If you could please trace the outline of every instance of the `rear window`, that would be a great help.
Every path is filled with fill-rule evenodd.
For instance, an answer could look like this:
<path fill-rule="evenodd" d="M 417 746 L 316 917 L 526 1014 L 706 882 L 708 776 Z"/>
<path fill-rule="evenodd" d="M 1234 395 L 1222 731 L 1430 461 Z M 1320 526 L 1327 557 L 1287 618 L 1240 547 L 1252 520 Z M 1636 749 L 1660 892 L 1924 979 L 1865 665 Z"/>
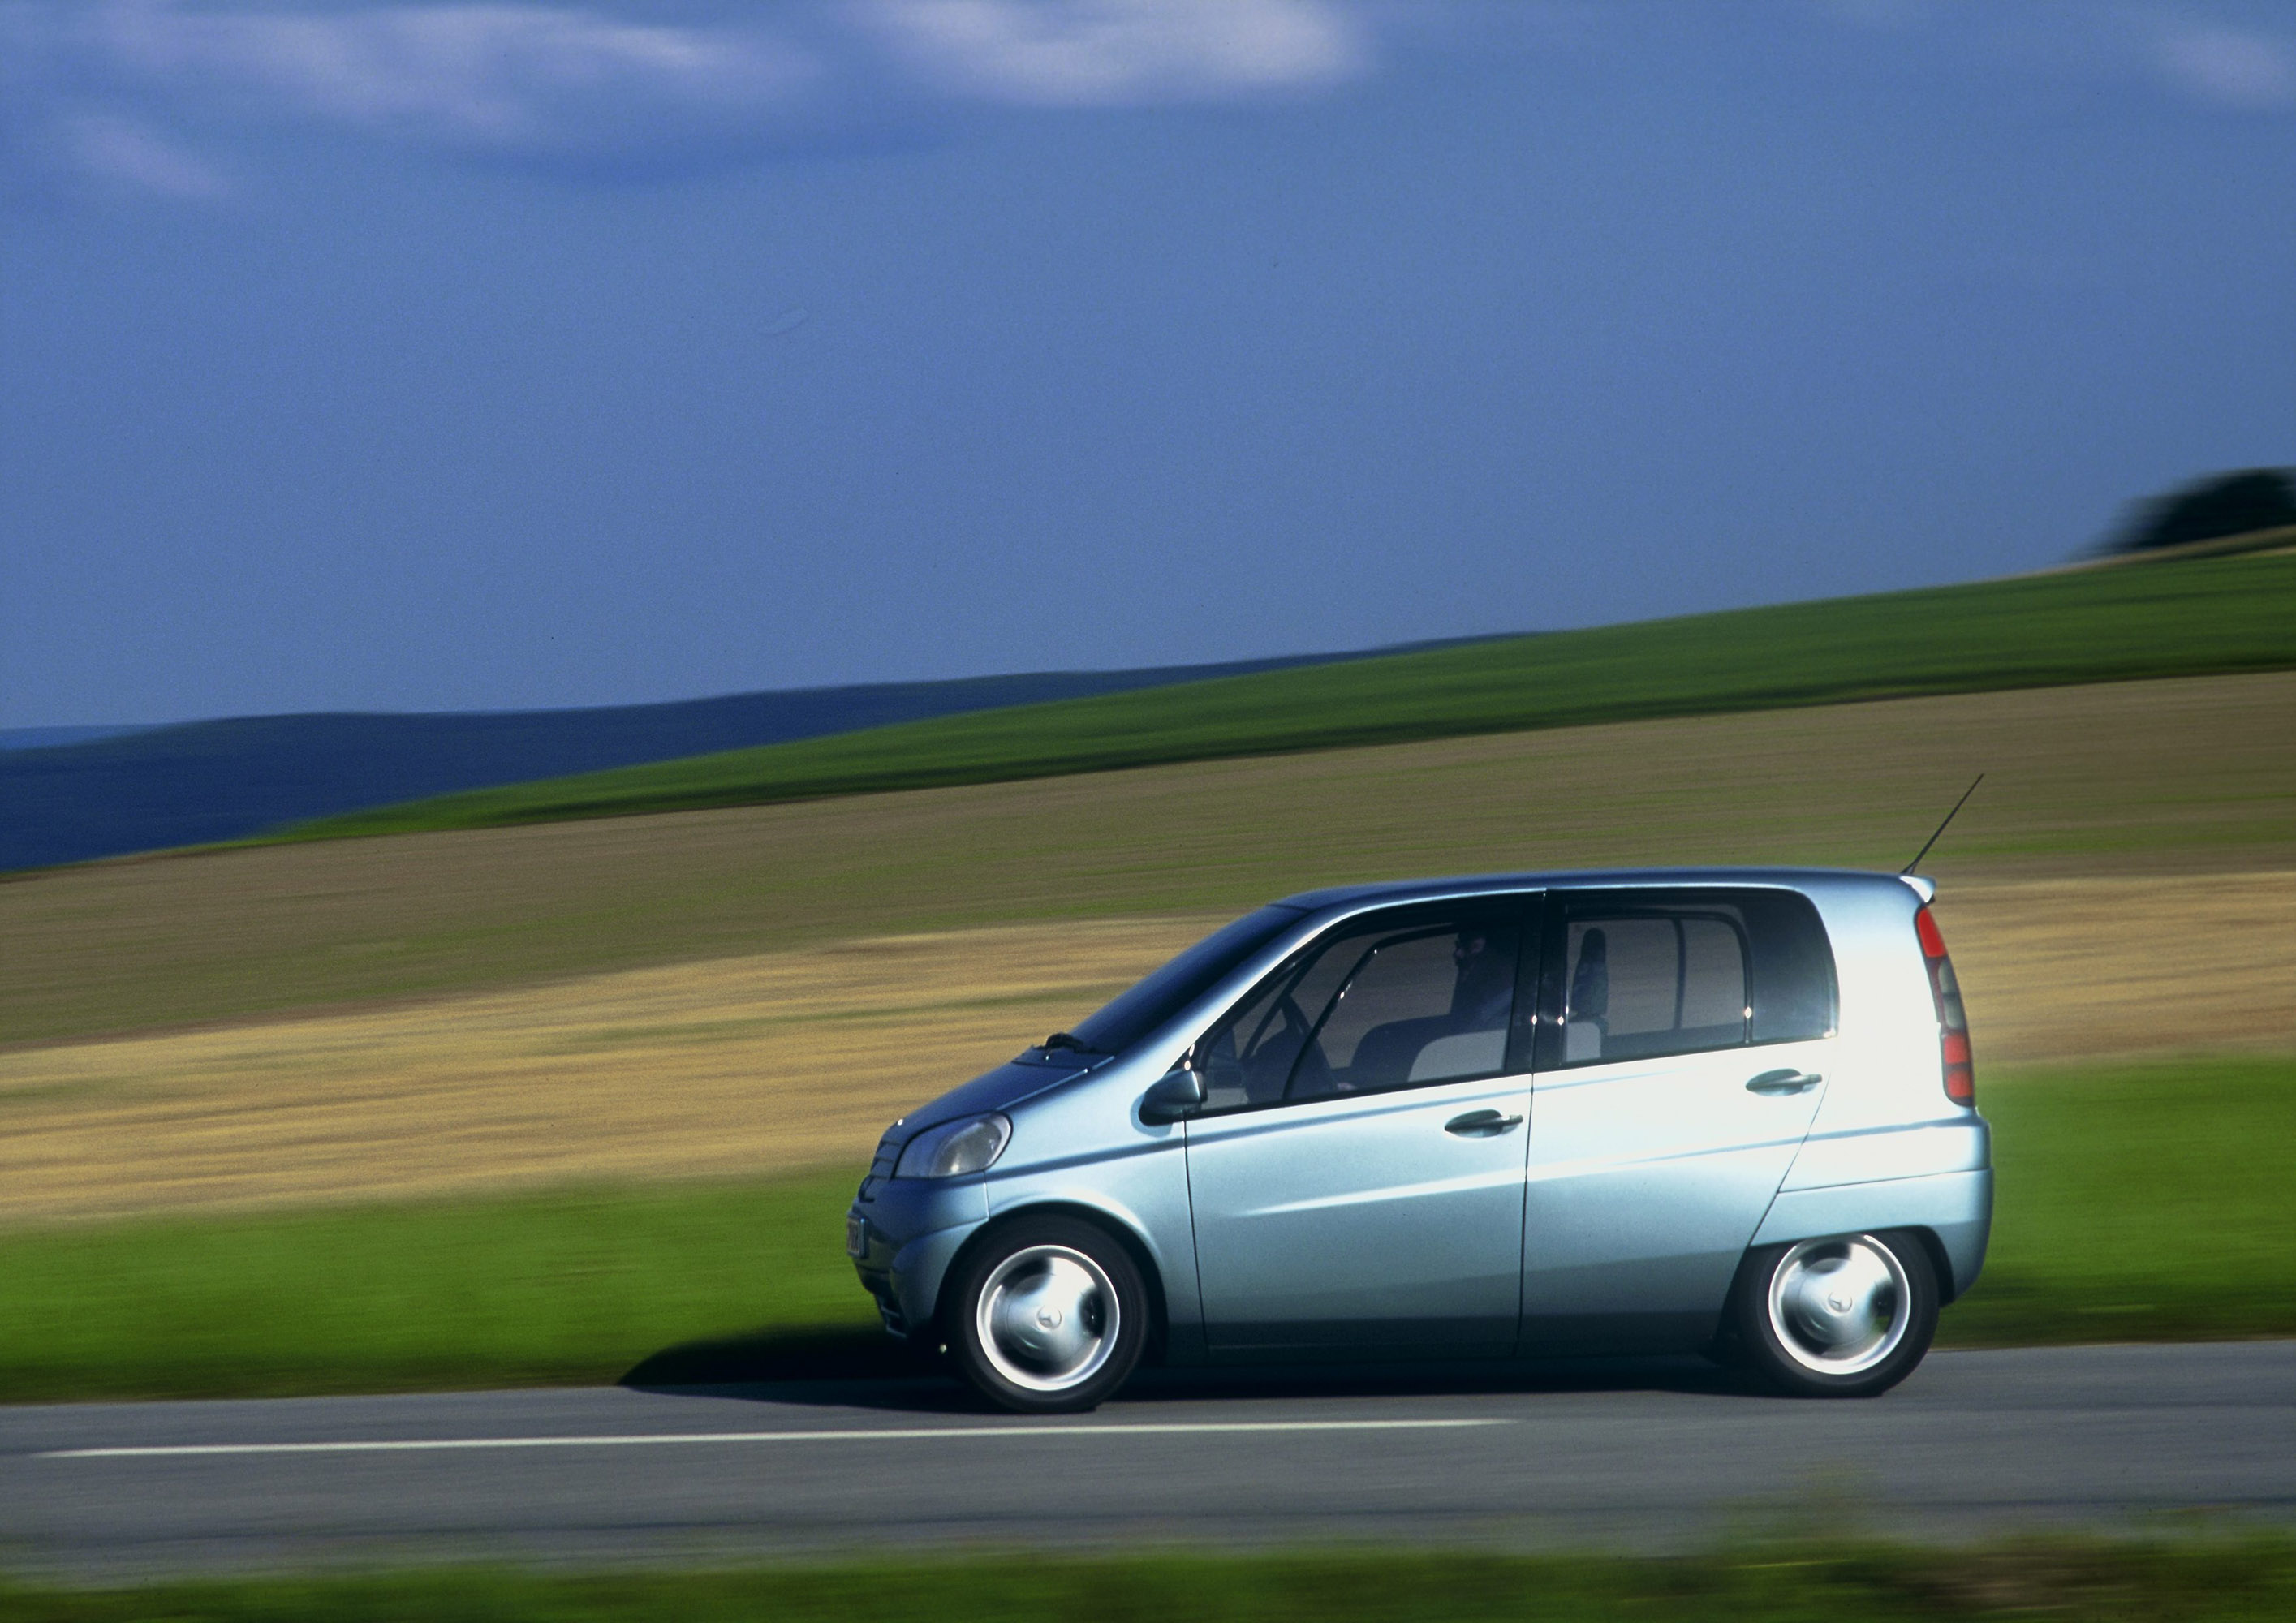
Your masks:
<path fill-rule="evenodd" d="M 1155 1030 L 1300 921 L 1302 911 L 1284 905 L 1270 905 L 1234 922 L 1171 960 L 1071 1029 L 1070 1035 L 1089 1053 L 1119 1053 Z"/>
<path fill-rule="evenodd" d="M 1808 898 L 1787 890 L 1716 889 L 1566 893 L 1557 898 L 1555 966 L 1545 992 L 1549 1018 L 1542 1023 L 1542 1070 L 1824 1037 L 1834 1029 L 1834 967 L 1823 925 Z"/>

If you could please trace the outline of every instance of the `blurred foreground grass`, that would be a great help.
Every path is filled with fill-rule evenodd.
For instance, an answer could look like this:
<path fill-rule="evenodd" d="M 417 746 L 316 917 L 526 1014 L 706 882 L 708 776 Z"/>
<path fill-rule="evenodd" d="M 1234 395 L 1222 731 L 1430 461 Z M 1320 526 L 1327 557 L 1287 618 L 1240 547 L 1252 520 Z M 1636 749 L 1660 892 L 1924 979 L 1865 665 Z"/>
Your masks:
<path fill-rule="evenodd" d="M 2296 1612 L 2296 1542 L 2260 1537 L 2143 1542 L 2051 1538 L 1948 1551 L 1877 1544 L 1761 1543 L 1696 1557 L 1643 1558 L 1357 1550 L 1223 1556 L 1162 1553 L 1119 1556 L 876 1560 L 720 1572 L 557 1576 L 501 1570 L 415 1571 L 337 1578 L 248 1578 L 92 1590 L 0 1588 L 0 1623 L 117 1623 L 155 1618 L 279 1622 L 305 1619 L 601 1623 L 676 1617 L 695 1623 L 764 1618 L 937 1623 L 1020 1617 L 1086 1617 L 1104 1623 L 1307 1619 L 1386 1623 L 1534 1618 L 1562 1622 L 1624 1617 L 1697 1620 L 1956 1619 L 2046 1614 L 2113 1623 L 2284 1619 Z"/>
<path fill-rule="evenodd" d="M 855 1176 L 842 1169 L 758 1184 L 690 1184 L 252 1215 L 20 1229 L 0 1236 L 0 1400 L 262 1395 L 612 1381 L 631 1375 L 647 1384 L 878 1373 L 898 1366 L 841 1253 L 841 1217 Z M 2296 1335 L 2296 1296 L 2277 1285 L 2296 1274 L 2296 1057 L 2227 1057 L 2131 1066 L 2059 1067 L 1983 1078 L 1980 1103 L 1995 1125 L 2000 1183 L 1993 1252 L 1979 1287 L 1945 1316 L 1946 1345 Z"/>

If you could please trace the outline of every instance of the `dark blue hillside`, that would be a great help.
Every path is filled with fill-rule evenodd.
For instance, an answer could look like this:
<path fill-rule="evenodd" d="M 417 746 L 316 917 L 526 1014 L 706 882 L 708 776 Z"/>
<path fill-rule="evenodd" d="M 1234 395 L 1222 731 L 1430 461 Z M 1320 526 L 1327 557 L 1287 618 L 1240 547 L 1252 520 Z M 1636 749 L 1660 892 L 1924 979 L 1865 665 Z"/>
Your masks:
<path fill-rule="evenodd" d="M 53 726 L 0 729 L 0 751 L 70 745 L 126 734 L 144 729 L 130 725 L 109 726 Z"/>
<path fill-rule="evenodd" d="M 73 744 L 0 751 L 0 872 L 243 837 L 279 824 L 438 794 L 849 731 L 896 722 L 1361 657 L 1341 653 L 1103 672 L 1050 672 L 955 680 L 772 692 L 651 705 L 581 709 L 455 714 L 311 714 L 238 718 L 164 726 Z"/>

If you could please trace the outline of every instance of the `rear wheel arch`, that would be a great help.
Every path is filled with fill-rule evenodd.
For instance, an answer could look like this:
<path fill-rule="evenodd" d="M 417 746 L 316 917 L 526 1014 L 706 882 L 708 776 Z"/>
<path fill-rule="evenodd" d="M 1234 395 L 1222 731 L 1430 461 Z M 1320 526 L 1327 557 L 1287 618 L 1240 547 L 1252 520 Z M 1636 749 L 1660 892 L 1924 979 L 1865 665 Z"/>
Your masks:
<path fill-rule="evenodd" d="M 1772 1387 L 1800 1396 L 1871 1397 L 1893 1387 L 1922 1362 L 1931 1342 L 1944 1298 L 1945 1271 L 1935 1262 L 1940 1242 L 1926 1229 L 1902 1227 L 1823 1235 L 1751 1246 L 1742 1258 L 1723 1312 L 1711 1356 L 1763 1378 Z M 1802 1313 L 1791 1307 L 1800 1292 L 1794 1279 L 1824 1283 L 1824 1268 L 1840 1266 L 1844 1283 L 1857 1280 L 1861 1258 L 1877 1288 L 1872 1297 L 1879 1317 L 1849 1316 L 1856 1289 L 1845 1291 L 1849 1300 L 1825 1296 L 1834 1316 L 1809 1298 Z M 1861 1346 L 1861 1325 L 1871 1325 L 1872 1340 Z M 1886 1308 L 1890 1303 L 1902 1304 L 1893 1316 Z"/>
<path fill-rule="evenodd" d="M 1919 1242 L 1928 1256 L 1937 1283 L 1940 1306 L 1949 1305 L 1959 1298 L 1964 1287 L 1956 1278 L 1950 1257 L 1940 1239 L 1932 1229 L 1923 1226 L 1914 1226 L 1897 1231 L 1910 1235 Z"/>
<path fill-rule="evenodd" d="M 1910 1225 L 1888 1232 L 1907 1235 L 1918 1242 L 1931 1264 L 1939 1290 L 1939 1306 L 1950 1305 L 1959 1298 L 1964 1287 L 1956 1278 L 1949 1253 L 1935 1231 L 1926 1226 Z M 1793 1240 L 1751 1243 L 1742 1253 L 1726 1299 L 1732 1305 L 1738 1300 L 1750 1268 L 1758 1254 L 1775 1251 L 1801 1240 L 1827 1237 L 1822 1234 L 1799 1234 Z M 1729 1321 L 1726 1307 L 1725 1325 Z"/>

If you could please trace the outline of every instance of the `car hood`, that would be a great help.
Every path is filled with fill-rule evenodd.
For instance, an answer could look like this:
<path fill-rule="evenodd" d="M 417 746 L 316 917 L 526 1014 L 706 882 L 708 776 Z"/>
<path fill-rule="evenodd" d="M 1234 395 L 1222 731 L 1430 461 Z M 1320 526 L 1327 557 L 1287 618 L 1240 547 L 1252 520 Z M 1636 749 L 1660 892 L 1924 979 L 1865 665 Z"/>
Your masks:
<path fill-rule="evenodd" d="M 929 1127 L 961 1117 L 1001 1110 L 1066 1082 L 1106 1062 L 1107 1055 L 1074 1055 L 1074 1061 L 1040 1058 L 1037 1051 L 1031 1051 L 1029 1056 L 1002 1064 L 908 1112 L 900 1124 L 897 1136 L 901 1143 Z"/>

